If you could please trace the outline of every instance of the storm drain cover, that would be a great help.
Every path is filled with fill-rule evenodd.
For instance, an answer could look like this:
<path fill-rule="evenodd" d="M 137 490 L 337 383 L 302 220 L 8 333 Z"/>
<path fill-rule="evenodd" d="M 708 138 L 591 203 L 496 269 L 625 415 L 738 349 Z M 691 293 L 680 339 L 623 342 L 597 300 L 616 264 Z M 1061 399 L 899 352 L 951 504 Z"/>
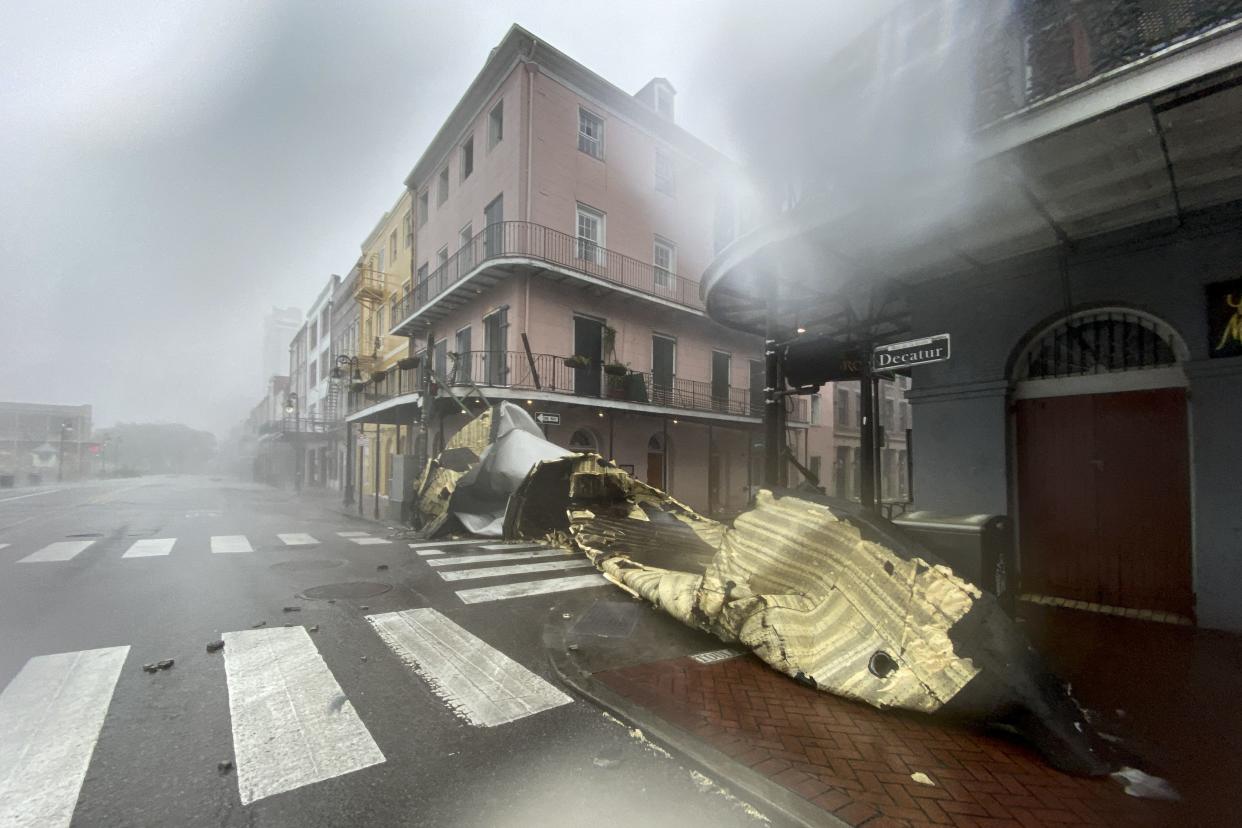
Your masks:
<path fill-rule="evenodd" d="M 352 599 L 373 597 L 390 591 L 392 587 L 386 584 L 367 582 L 346 582 L 315 587 L 305 590 L 300 596 L 306 599 L 311 600 L 336 599 Z"/>
<path fill-rule="evenodd" d="M 344 564 L 344 560 L 316 559 L 306 559 L 302 560 L 294 560 L 273 564 L 270 568 L 275 570 L 296 571 L 304 571 L 320 569 L 340 567 Z"/>
<path fill-rule="evenodd" d="M 631 603 L 597 602 L 590 609 L 572 628 L 576 634 L 607 638 L 625 638 L 631 635 L 637 623 L 640 605 Z"/>

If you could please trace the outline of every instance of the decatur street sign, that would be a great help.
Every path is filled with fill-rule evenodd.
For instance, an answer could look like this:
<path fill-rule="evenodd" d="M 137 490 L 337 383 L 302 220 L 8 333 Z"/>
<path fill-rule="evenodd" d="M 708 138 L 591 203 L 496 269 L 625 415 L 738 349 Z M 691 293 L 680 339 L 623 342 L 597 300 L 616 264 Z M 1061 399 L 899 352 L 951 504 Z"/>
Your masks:
<path fill-rule="evenodd" d="M 872 369 L 876 371 L 894 371 L 914 366 L 948 360 L 950 356 L 950 334 L 942 334 L 915 340 L 878 346 L 872 352 Z"/>

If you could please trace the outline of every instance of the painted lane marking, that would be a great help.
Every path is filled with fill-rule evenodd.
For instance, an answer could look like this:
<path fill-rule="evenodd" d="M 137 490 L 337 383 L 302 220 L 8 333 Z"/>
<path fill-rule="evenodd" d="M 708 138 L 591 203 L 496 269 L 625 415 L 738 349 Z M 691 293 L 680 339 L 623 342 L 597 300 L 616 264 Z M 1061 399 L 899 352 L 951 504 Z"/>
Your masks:
<path fill-rule="evenodd" d="M 371 537 L 353 537 L 348 539 L 356 544 L 361 545 L 370 545 L 391 544 L 390 540 L 385 538 Z"/>
<path fill-rule="evenodd" d="M 210 536 L 211 553 L 220 554 L 243 553 L 250 553 L 254 550 L 245 535 L 230 535 L 226 536 Z"/>
<path fill-rule="evenodd" d="M 0 695 L 0 826 L 69 826 L 90 761 L 123 665 L 131 648 L 124 646 L 31 657 Z"/>
<path fill-rule="evenodd" d="M 484 587 L 457 591 L 457 595 L 464 603 L 471 604 L 501 600 L 601 586 L 609 583 L 601 574 L 592 574 Z"/>
<path fill-rule="evenodd" d="M 572 699 L 541 678 L 433 609 L 413 609 L 366 617 L 380 636 L 401 660 L 427 681 L 431 688 L 460 718 L 475 726 L 490 727 L 503 724 L 570 703 Z"/>
<path fill-rule="evenodd" d="M 6 543 L 0 543 L 0 550 L 1 550 L 10 546 L 10 544 Z"/>
<path fill-rule="evenodd" d="M 53 489 L 49 490 L 41 491 L 13 496 L 0 499 L 0 503 L 12 501 L 49 494 L 60 490 L 58 489 Z"/>
<path fill-rule="evenodd" d="M 385 757 L 358 716 L 303 627 L 224 632 L 225 666 L 239 795 L 243 805 L 271 796 L 384 762 Z"/>
<path fill-rule="evenodd" d="M 467 539 L 465 540 L 453 540 L 409 543 L 410 548 L 438 547 L 447 546 L 472 545 L 478 545 L 482 539 Z"/>
<path fill-rule="evenodd" d="M 516 550 L 538 548 L 547 548 L 545 544 L 541 543 L 494 543 L 488 544 L 480 545 L 479 549 L 490 550 Z"/>
<path fill-rule="evenodd" d="M 317 540 L 308 534 L 300 533 L 286 533 L 276 535 L 284 544 L 289 546 L 308 545 L 313 545 L 318 544 Z"/>
<path fill-rule="evenodd" d="M 369 533 L 361 531 L 348 531 L 344 532 L 337 532 L 336 534 L 340 537 L 346 538 L 361 537 L 365 537 L 369 536 Z"/>
<path fill-rule="evenodd" d="M 499 577 L 512 575 L 565 570 L 592 566 L 591 561 L 579 559 L 577 560 L 544 562 L 540 563 L 490 567 L 464 570 L 438 571 L 437 573 L 444 581 L 469 580 Z"/>
<path fill-rule="evenodd" d="M 86 541 L 62 541 L 52 543 L 22 559 L 18 562 L 35 562 L 66 561 L 73 558 L 96 541 L 88 540 Z"/>
<path fill-rule="evenodd" d="M 137 541 L 123 554 L 121 558 L 131 558 L 157 556 L 164 556 L 170 553 L 176 541 L 176 538 L 165 538 L 163 539 L 145 539 Z"/>
<path fill-rule="evenodd" d="M 418 550 L 417 553 L 420 556 L 436 556 L 445 554 L 443 550 L 438 548 L 436 549 L 430 549 Z"/>
<path fill-rule="evenodd" d="M 439 558 L 427 561 L 428 565 L 434 567 L 478 563 L 508 561 L 538 558 L 564 556 L 570 554 L 568 551 L 560 549 L 550 549 L 548 550 L 535 550 L 510 553 L 489 554 Z"/>

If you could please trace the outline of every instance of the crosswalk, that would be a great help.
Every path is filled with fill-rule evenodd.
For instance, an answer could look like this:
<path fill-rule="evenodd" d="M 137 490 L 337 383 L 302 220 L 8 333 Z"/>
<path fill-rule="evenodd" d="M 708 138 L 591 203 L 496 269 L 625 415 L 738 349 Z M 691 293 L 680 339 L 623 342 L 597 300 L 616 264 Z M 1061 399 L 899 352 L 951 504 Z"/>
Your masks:
<path fill-rule="evenodd" d="M 99 538 L 85 540 L 68 540 L 51 542 L 19 559 L 18 563 L 60 563 L 74 560 L 82 553 L 99 543 Z M 185 544 L 180 538 L 143 538 L 132 542 L 120 557 L 124 559 L 166 557 L 177 551 L 182 551 Z M 214 554 L 244 554 L 254 552 L 256 547 L 247 535 L 211 535 L 208 540 L 210 552 Z M 337 537 L 359 546 L 371 546 L 392 545 L 391 539 L 360 531 L 334 532 Z M 321 546 L 321 541 L 312 534 L 301 532 L 288 532 L 275 534 L 280 546 L 289 547 L 306 547 Z M 12 544 L 4 541 L 0 546 L 0 551 L 9 548 Z"/>
<path fill-rule="evenodd" d="M 388 762 L 385 752 L 329 667 L 315 639 L 301 626 L 224 632 L 223 667 L 212 666 L 226 688 L 238 798 L 244 805 Z M 134 669 L 127 645 L 31 657 L 0 694 L 0 826 L 69 826 L 101 736 L 122 672 Z M 422 682 L 452 715 L 475 727 L 498 727 L 572 703 L 572 699 L 554 685 L 433 608 L 416 608 L 365 616 L 369 626 L 395 659 L 409 671 L 411 683 Z M 427 712 L 405 707 L 416 727 Z"/>

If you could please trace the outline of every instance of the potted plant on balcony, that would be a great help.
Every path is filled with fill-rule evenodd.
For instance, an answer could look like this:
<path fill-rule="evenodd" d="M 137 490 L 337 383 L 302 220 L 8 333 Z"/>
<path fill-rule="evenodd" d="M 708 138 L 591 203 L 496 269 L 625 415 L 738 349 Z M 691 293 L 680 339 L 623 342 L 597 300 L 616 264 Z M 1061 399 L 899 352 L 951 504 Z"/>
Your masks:
<path fill-rule="evenodd" d="M 603 369 L 606 376 L 606 389 L 607 397 L 613 399 L 627 399 L 627 376 L 629 372 L 628 365 L 613 361 L 604 365 Z"/>
<path fill-rule="evenodd" d="M 371 376 L 371 381 L 378 386 L 385 378 L 387 374 L 387 370 L 381 369 L 380 370 L 374 371 Z"/>
<path fill-rule="evenodd" d="M 400 370 L 410 370 L 418 367 L 421 361 L 419 356 L 409 356 L 398 360 L 397 365 Z"/>
<path fill-rule="evenodd" d="M 566 367 L 575 369 L 586 368 L 590 366 L 591 360 L 584 355 L 576 354 L 575 355 L 564 358 L 563 362 Z"/>
<path fill-rule="evenodd" d="M 366 384 L 364 381 L 359 380 L 352 383 L 351 388 L 353 392 L 357 393 L 361 393 L 365 390 Z"/>

